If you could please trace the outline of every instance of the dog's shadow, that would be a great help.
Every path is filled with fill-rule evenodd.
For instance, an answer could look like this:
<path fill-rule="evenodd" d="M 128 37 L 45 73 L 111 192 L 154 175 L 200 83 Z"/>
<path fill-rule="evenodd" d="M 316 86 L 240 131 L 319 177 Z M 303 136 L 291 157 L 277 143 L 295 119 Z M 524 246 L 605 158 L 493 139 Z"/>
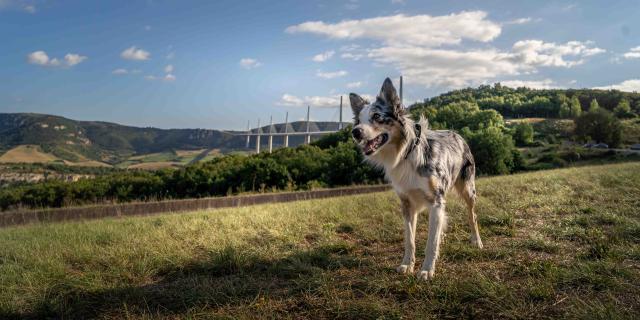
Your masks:
<path fill-rule="evenodd" d="M 178 315 L 207 308 L 242 306 L 249 305 L 261 296 L 267 295 L 271 298 L 286 298 L 301 292 L 311 290 L 321 285 L 318 276 L 331 270 L 360 267 L 364 262 L 350 254 L 351 249 L 344 245 L 330 245 L 299 252 L 277 259 L 271 259 L 249 255 L 231 247 L 212 253 L 206 258 L 193 261 L 183 266 L 166 268 L 156 273 L 152 278 L 157 279 L 146 285 L 126 286 L 107 289 L 87 290 L 60 287 L 52 289 L 51 298 L 41 302 L 29 313 L 0 313 L 0 318 L 76 318 L 117 317 L 125 315 L 145 315 L 154 317 Z"/>

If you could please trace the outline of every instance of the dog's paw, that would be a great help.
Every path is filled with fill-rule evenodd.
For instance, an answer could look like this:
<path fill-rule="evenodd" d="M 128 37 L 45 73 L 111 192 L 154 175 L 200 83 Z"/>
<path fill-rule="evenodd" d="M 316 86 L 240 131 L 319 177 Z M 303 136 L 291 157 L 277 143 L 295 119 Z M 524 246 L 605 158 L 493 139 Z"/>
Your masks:
<path fill-rule="evenodd" d="M 422 270 L 418 272 L 417 277 L 419 281 L 423 281 L 427 282 L 433 279 L 434 277 L 435 271 L 431 270 L 431 271 L 426 270 Z"/>
<path fill-rule="evenodd" d="M 481 249 L 483 248 L 483 244 L 480 238 L 476 238 L 478 239 L 472 237 L 471 239 L 471 243 L 472 245 L 477 247 L 477 248 Z"/>
<path fill-rule="evenodd" d="M 412 265 L 401 265 L 396 268 L 396 271 L 401 274 L 410 274 L 414 272 L 414 266 Z"/>

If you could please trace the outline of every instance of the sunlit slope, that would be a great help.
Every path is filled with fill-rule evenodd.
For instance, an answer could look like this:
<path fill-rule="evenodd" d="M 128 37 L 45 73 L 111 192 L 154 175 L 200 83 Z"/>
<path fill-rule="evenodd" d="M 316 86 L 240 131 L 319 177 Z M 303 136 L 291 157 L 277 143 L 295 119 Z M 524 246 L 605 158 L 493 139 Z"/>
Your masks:
<path fill-rule="evenodd" d="M 0 317 L 129 318 L 192 318 L 216 316 L 286 318 L 635 318 L 640 312 L 640 195 L 640 163 L 621 164 L 565 169 L 478 179 L 479 204 L 477 209 L 485 250 L 477 250 L 468 243 L 469 234 L 463 204 L 453 194 L 448 201 L 449 226 L 435 280 L 426 284 L 393 271 L 402 257 L 402 235 L 397 198 L 390 192 L 338 198 L 181 214 L 9 228 L 0 230 Z M 419 218 L 418 249 L 420 262 L 426 239 L 426 215 Z"/>

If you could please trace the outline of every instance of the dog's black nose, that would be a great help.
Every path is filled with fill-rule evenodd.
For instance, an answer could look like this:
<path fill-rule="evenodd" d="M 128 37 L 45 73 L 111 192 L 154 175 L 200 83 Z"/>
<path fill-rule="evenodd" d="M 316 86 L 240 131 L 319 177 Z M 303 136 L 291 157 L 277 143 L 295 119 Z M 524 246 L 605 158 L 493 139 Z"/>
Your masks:
<path fill-rule="evenodd" d="M 358 128 L 354 128 L 352 131 L 352 135 L 355 139 L 360 140 L 362 139 L 363 131 L 362 129 Z"/>

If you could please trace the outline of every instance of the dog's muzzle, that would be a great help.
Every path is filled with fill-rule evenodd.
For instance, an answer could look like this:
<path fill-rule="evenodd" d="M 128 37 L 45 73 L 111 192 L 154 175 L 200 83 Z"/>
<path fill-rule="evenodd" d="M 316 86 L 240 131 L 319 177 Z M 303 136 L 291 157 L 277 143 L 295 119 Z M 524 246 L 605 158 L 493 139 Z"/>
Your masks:
<path fill-rule="evenodd" d="M 363 130 L 360 128 L 354 128 L 351 133 L 352 133 L 353 138 L 358 141 L 361 141 L 363 137 Z"/>

